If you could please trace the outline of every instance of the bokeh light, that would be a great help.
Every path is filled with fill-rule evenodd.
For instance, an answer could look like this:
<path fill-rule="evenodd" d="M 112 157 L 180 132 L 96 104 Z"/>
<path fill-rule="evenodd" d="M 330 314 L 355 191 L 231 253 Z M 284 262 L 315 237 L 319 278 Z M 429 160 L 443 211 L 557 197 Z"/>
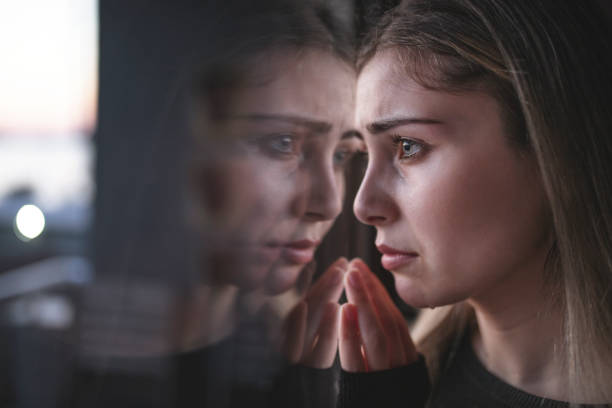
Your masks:
<path fill-rule="evenodd" d="M 21 207 L 17 213 L 15 220 L 16 233 L 20 239 L 27 240 L 31 240 L 39 236 L 43 231 L 45 227 L 45 218 L 43 212 L 36 205 L 28 204 Z"/>

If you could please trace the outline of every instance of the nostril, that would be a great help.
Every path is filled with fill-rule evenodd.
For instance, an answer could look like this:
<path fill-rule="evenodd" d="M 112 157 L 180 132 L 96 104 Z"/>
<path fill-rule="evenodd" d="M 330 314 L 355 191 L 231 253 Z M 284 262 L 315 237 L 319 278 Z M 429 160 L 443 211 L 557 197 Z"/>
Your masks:
<path fill-rule="evenodd" d="M 374 225 L 383 223 L 386 221 L 386 217 L 382 216 L 368 216 L 366 219 L 368 224 L 372 224 Z"/>

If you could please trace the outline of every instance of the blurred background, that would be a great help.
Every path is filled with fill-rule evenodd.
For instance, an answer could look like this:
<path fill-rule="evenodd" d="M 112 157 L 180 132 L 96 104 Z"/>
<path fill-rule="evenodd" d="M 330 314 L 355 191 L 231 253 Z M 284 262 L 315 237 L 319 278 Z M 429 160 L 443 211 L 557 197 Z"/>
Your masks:
<path fill-rule="evenodd" d="M 60 0 L 54 1 L 29 0 L 20 2 L 5 1 L 0 3 L 0 51 L 3 59 L 0 74 L 0 196 L 0 271 L 6 271 L 54 255 L 85 255 L 88 251 L 85 238 L 91 225 L 94 191 L 94 145 L 92 135 L 95 127 L 98 87 L 98 5 L 96 0 Z"/>
<path fill-rule="evenodd" d="M 68 365 L 62 361 L 69 353 L 67 334 L 74 327 L 76 315 L 74 289 L 90 282 L 93 278 L 91 236 L 95 191 L 95 145 L 93 137 L 98 100 L 99 26 L 98 2 L 94 0 L 0 1 L 0 53 L 2 61 L 0 73 L 0 313 L 2 370 L 0 388 L 2 406 L 41 406 L 43 400 L 55 400 Z"/>

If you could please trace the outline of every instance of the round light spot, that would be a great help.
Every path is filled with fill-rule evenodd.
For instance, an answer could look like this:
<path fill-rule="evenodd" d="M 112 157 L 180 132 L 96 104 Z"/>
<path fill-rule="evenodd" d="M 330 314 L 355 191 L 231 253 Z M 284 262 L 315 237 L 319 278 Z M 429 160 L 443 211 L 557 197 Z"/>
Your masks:
<path fill-rule="evenodd" d="M 39 208 L 34 205 L 29 204 L 21 207 L 17 213 L 15 220 L 16 231 L 21 239 L 30 240 L 39 236 L 43 231 L 45 227 L 45 218 L 43 213 Z"/>

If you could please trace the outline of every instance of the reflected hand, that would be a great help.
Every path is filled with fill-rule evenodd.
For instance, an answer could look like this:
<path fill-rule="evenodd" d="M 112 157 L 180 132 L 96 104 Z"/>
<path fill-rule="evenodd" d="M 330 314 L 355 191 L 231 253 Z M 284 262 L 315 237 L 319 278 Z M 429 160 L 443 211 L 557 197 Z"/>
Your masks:
<path fill-rule="evenodd" d="M 341 309 L 339 340 L 340 361 L 343 369 L 349 372 L 359 372 L 383 370 L 407 365 L 418 360 L 418 354 L 410 336 L 407 324 L 401 313 L 392 301 L 389 295 L 381 283 L 362 260 L 354 258 L 349 265 L 345 284 L 348 301 Z"/>
<path fill-rule="evenodd" d="M 285 333 L 283 348 L 286 356 L 293 363 L 298 363 L 315 368 L 329 368 L 333 363 L 337 349 L 339 299 L 343 288 L 343 279 L 348 263 L 345 258 L 338 258 L 325 272 L 308 291 L 303 300 L 299 302 L 289 314 L 286 320 L 284 329 Z"/>

